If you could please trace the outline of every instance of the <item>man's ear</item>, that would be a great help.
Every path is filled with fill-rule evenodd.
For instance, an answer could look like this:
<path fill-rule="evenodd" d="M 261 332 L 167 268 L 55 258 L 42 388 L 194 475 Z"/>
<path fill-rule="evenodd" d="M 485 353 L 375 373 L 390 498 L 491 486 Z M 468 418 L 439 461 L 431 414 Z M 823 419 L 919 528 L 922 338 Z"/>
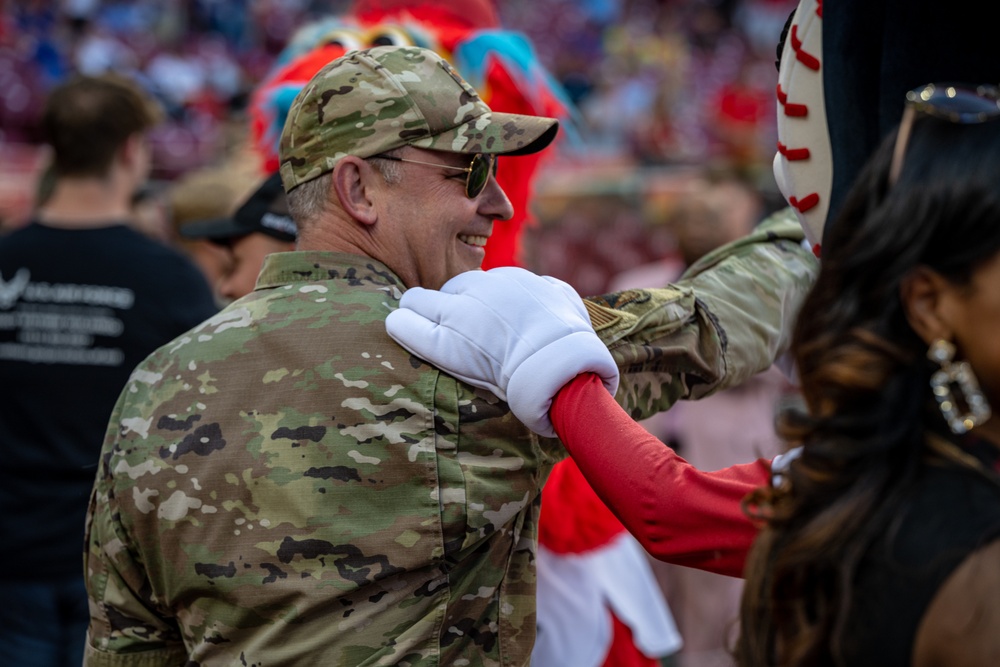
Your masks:
<path fill-rule="evenodd" d="M 929 344 L 938 339 L 950 340 L 953 333 L 947 317 L 947 305 L 955 288 L 949 281 L 936 271 L 924 266 L 918 266 L 902 279 L 900 286 L 900 296 L 905 315 L 910 325 L 925 343 Z"/>
<path fill-rule="evenodd" d="M 373 195 L 373 181 L 375 174 L 370 164 L 365 160 L 356 156 L 349 155 L 342 158 L 335 167 L 332 176 L 333 187 L 344 211 L 354 219 L 364 224 L 374 224 L 378 218 L 378 213 Z"/>

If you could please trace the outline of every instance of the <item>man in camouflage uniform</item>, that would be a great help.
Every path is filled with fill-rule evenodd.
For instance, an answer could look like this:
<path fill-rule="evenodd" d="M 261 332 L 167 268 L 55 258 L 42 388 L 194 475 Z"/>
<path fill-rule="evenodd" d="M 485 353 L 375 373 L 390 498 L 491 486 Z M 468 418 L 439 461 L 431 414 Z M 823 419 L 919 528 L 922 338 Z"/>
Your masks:
<path fill-rule="evenodd" d="M 493 222 L 511 216 L 510 202 L 490 174 L 491 157 L 544 149 L 558 130 L 554 119 L 492 113 L 469 85 L 432 51 L 411 47 L 380 47 L 347 54 L 319 72 L 295 99 L 282 139 L 281 174 L 299 230 L 298 251 L 269 256 L 253 293 L 156 352 L 136 369 L 112 416 L 91 503 L 86 561 L 92 616 L 86 665 L 527 665 L 534 637 L 534 556 L 540 489 L 553 463 L 565 454 L 558 442 L 533 435 L 492 393 L 464 384 L 405 352 L 385 333 L 385 319 L 408 287 L 438 287 L 458 273 L 478 268 Z M 815 270 L 796 222 L 767 222 L 755 235 L 706 258 L 690 281 L 671 289 L 631 291 L 588 301 L 590 316 L 623 372 L 621 398 L 637 417 L 664 409 L 676 400 L 739 382 L 770 365 Z"/>

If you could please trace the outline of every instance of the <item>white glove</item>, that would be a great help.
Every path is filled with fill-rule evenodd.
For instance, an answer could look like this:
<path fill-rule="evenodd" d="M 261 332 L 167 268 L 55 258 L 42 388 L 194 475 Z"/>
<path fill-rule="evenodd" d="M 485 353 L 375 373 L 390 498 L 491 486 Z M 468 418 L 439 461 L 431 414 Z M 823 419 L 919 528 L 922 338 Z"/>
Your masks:
<path fill-rule="evenodd" d="M 535 432 L 546 437 L 556 436 L 548 416 L 553 396 L 569 381 L 582 372 L 598 373 L 609 392 L 616 393 L 619 379 L 618 369 L 608 349 L 595 333 L 583 302 L 573 288 L 562 281 L 514 267 L 503 267 L 485 271 L 469 271 L 449 280 L 439 291 L 413 287 L 404 293 L 397 310 L 389 314 L 386 324 L 388 334 L 407 350 L 472 385 L 490 390 L 507 403 L 515 416 Z"/>

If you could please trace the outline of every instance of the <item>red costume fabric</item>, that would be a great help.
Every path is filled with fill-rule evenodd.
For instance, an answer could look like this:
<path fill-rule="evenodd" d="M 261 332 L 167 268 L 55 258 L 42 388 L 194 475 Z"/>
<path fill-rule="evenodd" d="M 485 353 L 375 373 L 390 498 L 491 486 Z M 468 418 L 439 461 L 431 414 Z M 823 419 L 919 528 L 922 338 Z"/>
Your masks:
<path fill-rule="evenodd" d="M 636 423 L 615 402 L 596 375 L 585 373 L 568 384 L 556 395 L 550 414 L 555 429 L 584 474 L 593 482 L 593 489 L 649 553 L 660 560 L 732 576 L 741 577 L 746 557 L 758 528 L 741 510 L 741 502 L 751 490 L 770 483 L 770 462 L 762 459 L 712 472 L 699 471 Z M 625 450 L 620 443 L 629 443 Z"/>
<path fill-rule="evenodd" d="M 621 523 L 601 500 L 587 482 L 576 463 L 571 459 L 567 459 L 554 467 L 543 488 L 541 516 L 539 524 L 539 542 L 556 554 L 585 553 L 606 545 L 625 530 Z M 565 517 L 582 516 L 587 517 L 586 521 L 567 521 Z"/>

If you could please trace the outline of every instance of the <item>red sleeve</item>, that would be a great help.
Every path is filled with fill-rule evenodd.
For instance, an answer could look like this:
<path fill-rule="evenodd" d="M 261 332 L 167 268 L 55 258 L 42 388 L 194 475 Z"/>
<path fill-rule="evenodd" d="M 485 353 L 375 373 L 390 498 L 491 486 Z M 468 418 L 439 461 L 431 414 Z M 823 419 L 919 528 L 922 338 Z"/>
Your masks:
<path fill-rule="evenodd" d="M 564 386 L 553 401 L 550 416 L 560 439 L 596 492 L 649 553 L 660 560 L 732 576 L 742 576 L 744 560 L 758 530 L 742 510 L 741 502 L 749 492 L 769 482 L 770 462 L 763 459 L 713 472 L 699 471 L 631 419 L 609 394 L 595 374 L 583 374 Z"/>

